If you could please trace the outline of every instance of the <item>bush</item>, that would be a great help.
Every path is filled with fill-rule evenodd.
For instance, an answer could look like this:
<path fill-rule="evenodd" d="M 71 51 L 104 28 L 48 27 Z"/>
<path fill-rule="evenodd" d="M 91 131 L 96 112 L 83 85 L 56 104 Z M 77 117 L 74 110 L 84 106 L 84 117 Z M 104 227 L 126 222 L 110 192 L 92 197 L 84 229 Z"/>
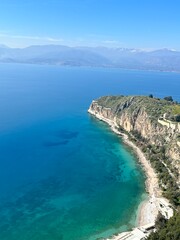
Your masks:
<path fill-rule="evenodd" d="M 168 101 L 173 102 L 173 100 L 172 96 L 166 96 L 168 97 L 164 97 L 164 100 Z"/>
<path fill-rule="evenodd" d="M 165 228 L 165 226 L 167 222 L 167 221 L 161 213 L 159 211 L 155 224 L 155 226 L 157 230 L 162 229 L 164 226 Z"/>
<path fill-rule="evenodd" d="M 180 213 L 176 213 L 174 216 L 167 221 L 160 219 L 160 225 L 158 221 L 157 231 L 155 233 L 151 233 L 147 239 L 148 240 L 179 240 L 180 238 Z"/>
<path fill-rule="evenodd" d="M 179 114 L 174 117 L 176 122 L 180 122 L 180 114 Z"/>

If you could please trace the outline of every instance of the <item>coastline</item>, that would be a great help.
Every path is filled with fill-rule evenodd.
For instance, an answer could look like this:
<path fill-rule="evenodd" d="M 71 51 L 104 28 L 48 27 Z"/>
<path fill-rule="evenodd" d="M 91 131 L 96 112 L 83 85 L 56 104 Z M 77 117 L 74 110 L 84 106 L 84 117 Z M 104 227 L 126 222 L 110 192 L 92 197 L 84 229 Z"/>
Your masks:
<path fill-rule="evenodd" d="M 137 223 L 138 227 L 141 227 L 148 224 L 154 224 L 159 211 L 159 199 L 163 197 L 162 196 L 160 188 L 158 183 L 158 179 L 157 175 L 154 170 L 151 166 L 149 161 L 146 158 L 144 154 L 139 147 L 129 140 L 127 135 L 123 133 L 118 131 L 115 122 L 106 118 L 102 117 L 100 114 L 96 113 L 89 109 L 88 112 L 92 115 L 93 115 L 100 120 L 107 123 L 111 128 L 111 130 L 122 137 L 124 143 L 133 149 L 133 150 L 137 156 L 139 161 L 141 165 L 142 166 L 147 178 L 145 183 L 146 187 L 146 190 L 149 196 L 148 199 L 140 203 L 139 208 L 138 206 Z M 112 239 L 116 240 L 124 233 L 120 233 L 118 236 L 114 236 Z"/>
<path fill-rule="evenodd" d="M 140 203 L 138 211 L 138 226 L 142 226 L 150 223 L 154 223 L 158 214 L 159 210 L 159 200 L 162 196 L 162 194 L 158 183 L 158 179 L 157 175 L 154 170 L 151 166 L 150 163 L 145 156 L 139 147 L 137 147 L 134 143 L 129 140 L 127 135 L 126 134 L 123 138 L 124 143 L 131 147 L 134 151 L 135 152 L 142 167 L 145 173 L 147 178 L 145 183 L 146 187 L 146 190 L 149 196 L 148 199 Z M 113 126 L 112 129 L 113 131 Z"/>

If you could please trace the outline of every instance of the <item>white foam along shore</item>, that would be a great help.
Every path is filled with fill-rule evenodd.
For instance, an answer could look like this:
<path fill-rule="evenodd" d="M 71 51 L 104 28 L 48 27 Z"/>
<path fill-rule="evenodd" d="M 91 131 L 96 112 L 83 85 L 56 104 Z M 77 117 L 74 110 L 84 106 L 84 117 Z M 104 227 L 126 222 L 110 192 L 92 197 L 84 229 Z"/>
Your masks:
<path fill-rule="evenodd" d="M 147 200 L 141 203 L 138 209 L 138 213 L 137 220 L 138 227 L 141 227 L 146 226 L 150 224 L 154 225 L 157 216 L 160 209 L 160 203 L 161 199 L 165 204 L 165 205 L 169 206 L 169 203 L 167 199 L 162 198 L 162 196 L 160 188 L 158 183 L 158 179 L 157 175 L 154 170 L 151 166 L 150 162 L 148 161 L 143 153 L 140 148 L 135 145 L 134 143 L 129 140 L 127 135 L 117 130 L 118 129 L 115 122 L 109 119 L 105 118 L 99 114 L 89 109 L 88 112 L 93 115 L 100 120 L 106 122 L 111 128 L 115 133 L 121 136 L 125 144 L 126 144 L 132 148 L 136 154 L 145 172 L 147 178 L 146 181 L 146 191 L 148 192 L 149 196 Z M 117 240 L 122 238 L 121 237 L 124 233 L 120 233 L 119 235 L 115 236 L 111 239 Z"/>

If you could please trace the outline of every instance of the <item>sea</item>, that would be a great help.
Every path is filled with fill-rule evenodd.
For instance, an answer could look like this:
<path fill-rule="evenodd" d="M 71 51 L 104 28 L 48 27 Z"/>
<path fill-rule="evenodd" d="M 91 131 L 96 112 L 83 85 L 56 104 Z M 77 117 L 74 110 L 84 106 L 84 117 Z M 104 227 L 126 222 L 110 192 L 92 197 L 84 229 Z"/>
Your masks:
<path fill-rule="evenodd" d="M 93 99 L 106 95 L 147 95 L 152 94 L 156 97 L 172 96 L 176 101 L 180 101 L 180 74 L 176 73 L 100 68 L 48 66 L 19 64 L 0 64 L 0 240 L 92 240 L 105 238 L 122 231 L 126 231 L 137 225 L 138 206 L 147 196 L 145 189 L 145 175 L 133 151 L 123 143 L 121 138 L 112 132 L 106 124 L 89 115 L 87 111 Z"/>

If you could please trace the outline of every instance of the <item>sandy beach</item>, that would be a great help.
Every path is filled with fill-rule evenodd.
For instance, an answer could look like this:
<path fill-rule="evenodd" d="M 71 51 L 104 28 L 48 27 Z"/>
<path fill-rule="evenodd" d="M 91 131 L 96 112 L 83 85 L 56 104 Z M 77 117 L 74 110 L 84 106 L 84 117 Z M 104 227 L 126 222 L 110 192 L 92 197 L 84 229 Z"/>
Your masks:
<path fill-rule="evenodd" d="M 138 216 L 138 225 L 140 226 L 148 224 L 154 222 L 158 214 L 159 209 L 158 205 L 159 203 L 159 199 L 161 196 L 161 191 L 159 187 L 158 180 L 157 176 L 154 170 L 151 166 L 149 161 L 146 158 L 143 153 L 133 142 L 129 141 L 127 137 L 123 137 L 124 143 L 133 148 L 138 157 L 139 161 L 141 164 L 144 170 L 147 177 L 146 182 L 146 191 L 147 191 L 149 195 L 149 199 L 140 204 Z"/>
<path fill-rule="evenodd" d="M 158 207 L 159 199 L 161 196 L 161 191 L 159 187 L 158 180 L 158 178 L 154 170 L 151 166 L 149 161 L 148 161 L 143 153 L 140 148 L 137 147 L 134 143 L 129 140 L 127 135 L 118 131 L 116 126 L 114 122 L 108 119 L 101 116 L 102 115 L 96 114 L 90 110 L 88 110 L 89 113 L 97 117 L 98 119 L 103 121 L 107 123 L 115 133 L 121 136 L 125 144 L 126 144 L 132 148 L 136 154 L 144 170 L 147 177 L 146 182 L 146 191 L 148 192 L 149 198 L 145 201 L 141 203 L 138 209 L 138 213 L 137 220 L 138 226 L 141 226 L 155 222 L 155 220 L 158 214 L 159 209 Z"/>

